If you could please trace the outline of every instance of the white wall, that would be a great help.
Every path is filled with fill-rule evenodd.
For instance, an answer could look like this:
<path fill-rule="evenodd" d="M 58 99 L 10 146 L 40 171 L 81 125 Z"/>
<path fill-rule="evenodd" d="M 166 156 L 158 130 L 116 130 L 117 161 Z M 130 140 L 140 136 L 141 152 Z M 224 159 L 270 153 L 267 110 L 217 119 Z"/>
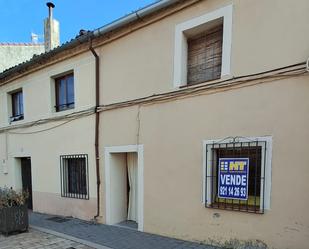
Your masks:
<path fill-rule="evenodd" d="M 126 157 L 126 153 L 116 153 L 111 155 L 110 160 L 111 158 L 110 177 L 111 199 L 110 203 L 111 209 L 110 224 L 116 224 L 122 221 L 127 220 L 127 174 Z"/>
<path fill-rule="evenodd" d="M 13 169 L 15 173 L 14 175 L 15 179 L 15 184 L 14 189 L 18 191 L 21 191 L 23 189 L 22 180 L 22 170 L 21 159 L 19 158 L 13 158 Z"/>

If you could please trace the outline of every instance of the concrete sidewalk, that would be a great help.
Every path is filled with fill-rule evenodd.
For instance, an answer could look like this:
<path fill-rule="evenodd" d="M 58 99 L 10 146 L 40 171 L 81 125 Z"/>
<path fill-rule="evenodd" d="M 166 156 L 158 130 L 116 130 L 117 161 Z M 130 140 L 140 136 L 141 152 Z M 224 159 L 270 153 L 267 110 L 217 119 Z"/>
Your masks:
<path fill-rule="evenodd" d="M 33 229 L 30 229 L 28 232 L 13 234 L 7 237 L 0 235 L 0 248 L 3 249 L 74 249 L 95 249 L 97 248 L 87 246 L 83 243 L 79 243 L 74 240 L 67 239 L 62 236 L 58 236 Z"/>
<path fill-rule="evenodd" d="M 77 238 L 79 243 L 83 243 L 83 241 L 90 242 L 86 245 L 96 248 L 102 248 L 106 247 L 114 249 L 188 249 L 186 248 L 195 249 L 218 249 L 218 247 L 204 245 L 197 243 L 190 242 L 151 234 L 139 232 L 135 230 L 115 226 L 111 226 L 100 224 L 92 224 L 76 219 L 71 219 L 59 220 L 53 221 L 49 219 L 54 217 L 52 216 L 35 213 L 30 213 L 30 225 L 43 231 L 48 232 L 48 230 L 55 232 L 58 236 L 62 234 L 68 239 Z"/>

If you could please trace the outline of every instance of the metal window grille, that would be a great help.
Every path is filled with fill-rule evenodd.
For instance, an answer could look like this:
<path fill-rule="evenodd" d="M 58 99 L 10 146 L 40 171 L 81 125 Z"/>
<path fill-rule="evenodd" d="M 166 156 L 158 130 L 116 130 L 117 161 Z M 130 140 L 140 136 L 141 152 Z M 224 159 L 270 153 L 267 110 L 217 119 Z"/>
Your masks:
<path fill-rule="evenodd" d="M 196 84 L 212 80 L 218 79 L 221 77 L 222 55 L 223 33 L 223 24 L 222 24 L 214 28 L 196 36 L 188 39 L 188 73 L 187 80 L 188 84 Z"/>
<path fill-rule="evenodd" d="M 265 193 L 265 174 L 266 152 L 266 141 L 245 141 L 243 138 L 240 142 L 236 137 L 227 141 L 223 140 L 219 142 L 215 142 L 206 145 L 206 168 L 205 201 L 206 199 L 205 206 L 208 208 L 220 209 L 238 211 L 263 214 L 265 205 L 264 201 Z M 224 158 L 249 158 L 249 167 L 248 190 L 248 200 L 243 200 L 220 198 L 218 196 L 219 159 L 223 159 Z"/>
<path fill-rule="evenodd" d="M 79 199 L 84 199 L 89 200 L 89 191 L 88 168 L 88 155 L 84 154 L 78 155 L 66 155 L 60 156 L 60 162 L 61 170 L 60 168 L 61 178 L 61 193 L 62 197 L 74 198 Z"/>

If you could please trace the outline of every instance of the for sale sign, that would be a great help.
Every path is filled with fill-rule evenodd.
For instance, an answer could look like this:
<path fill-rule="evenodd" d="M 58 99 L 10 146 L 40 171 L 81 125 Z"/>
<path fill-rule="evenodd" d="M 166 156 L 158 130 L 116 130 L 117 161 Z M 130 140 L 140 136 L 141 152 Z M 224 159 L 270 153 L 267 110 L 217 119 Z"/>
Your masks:
<path fill-rule="evenodd" d="M 220 158 L 218 167 L 219 167 L 218 191 L 218 197 L 221 198 L 233 199 L 242 200 L 248 200 L 248 194 L 249 162 L 249 158 Z"/>

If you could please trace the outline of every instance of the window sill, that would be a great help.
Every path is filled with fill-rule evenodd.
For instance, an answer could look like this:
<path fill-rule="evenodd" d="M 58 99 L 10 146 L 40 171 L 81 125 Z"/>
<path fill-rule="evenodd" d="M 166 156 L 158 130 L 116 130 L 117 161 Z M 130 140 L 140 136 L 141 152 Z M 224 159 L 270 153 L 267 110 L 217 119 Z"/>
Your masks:
<path fill-rule="evenodd" d="M 226 76 L 221 76 L 220 78 L 212 80 L 200 82 L 201 83 L 191 84 L 187 84 L 187 83 L 183 85 L 180 85 L 174 88 L 178 89 L 188 89 L 197 87 L 201 87 L 210 85 L 214 85 L 218 83 L 223 83 L 221 82 L 227 81 L 232 79 L 234 78 L 230 75 L 224 75 Z"/>
<path fill-rule="evenodd" d="M 9 125 L 17 125 L 25 122 L 24 117 L 22 118 L 17 119 L 13 119 L 13 117 L 11 117 L 9 121 Z"/>
<path fill-rule="evenodd" d="M 75 107 L 70 107 L 72 108 L 67 108 L 60 110 L 56 110 L 56 113 L 63 112 L 75 109 Z"/>
<path fill-rule="evenodd" d="M 56 116 L 61 116 L 70 114 L 74 112 L 75 110 L 76 112 L 76 108 L 74 106 L 73 108 L 69 108 L 59 111 L 61 110 L 57 111 L 54 111 L 51 113 L 52 115 L 58 117 Z"/>
<path fill-rule="evenodd" d="M 206 208 L 217 209 L 230 211 L 234 211 L 259 214 L 264 214 L 264 210 L 259 207 L 261 206 L 255 205 L 248 205 L 235 203 L 219 202 L 214 202 L 206 205 Z"/>
<path fill-rule="evenodd" d="M 63 195 L 60 197 L 65 198 L 72 199 L 85 200 L 85 201 L 89 200 L 89 199 L 88 195 L 73 193 L 68 193 Z"/>
<path fill-rule="evenodd" d="M 237 211 L 244 212 L 262 214 L 264 213 L 263 209 L 261 209 L 260 204 L 260 197 L 258 196 L 255 197 L 250 195 L 247 201 L 228 199 L 220 198 L 216 198 L 213 203 L 207 204 L 206 207 L 209 208 Z"/>
<path fill-rule="evenodd" d="M 24 115 L 19 115 L 21 116 L 14 116 L 10 117 L 10 123 L 24 120 Z"/>

